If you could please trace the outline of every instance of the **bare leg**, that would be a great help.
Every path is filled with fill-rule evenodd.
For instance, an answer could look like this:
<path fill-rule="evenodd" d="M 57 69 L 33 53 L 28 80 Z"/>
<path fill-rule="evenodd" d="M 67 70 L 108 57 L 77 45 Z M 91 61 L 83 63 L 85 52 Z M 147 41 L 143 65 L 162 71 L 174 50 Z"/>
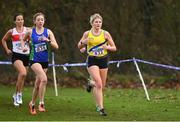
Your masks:
<path fill-rule="evenodd" d="M 18 76 L 16 84 L 16 94 L 19 93 L 21 93 L 23 88 L 25 79 L 27 74 L 27 68 L 22 64 L 24 63 L 20 60 L 16 60 L 14 63 L 14 66 L 18 72 Z"/>
<path fill-rule="evenodd" d="M 35 84 L 32 95 L 32 102 L 31 100 L 32 104 L 35 104 L 35 102 L 37 98 L 39 92 L 39 88 L 40 80 L 39 81 L 38 77 L 36 77 Z"/>
<path fill-rule="evenodd" d="M 95 82 L 95 86 L 97 86 L 93 88 L 93 95 L 94 93 L 96 103 L 100 108 L 101 110 L 103 107 L 103 101 L 102 86 L 102 81 L 100 75 L 99 67 L 95 66 L 92 66 L 88 68 L 88 71 L 91 76 Z"/>
<path fill-rule="evenodd" d="M 44 98 L 46 89 L 47 81 L 47 76 L 46 75 L 47 69 L 44 69 L 44 71 L 45 75 L 42 77 L 46 78 L 46 80 L 42 80 L 40 83 L 39 88 L 39 96 L 40 102 L 44 102 Z"/>
<path fill-rule="evenodd" d="M 100 77 L 101 75 L 103 90 L 105 87 L 107 78 L 108 68 L 104 68 L 106 69 L 100 69 Z"/>
<path fill-rule="evenodd" d="M 42 99 L 43 101 L 44 99 L 45 89 L 47 82 L 47 77 L 45 71 L 47 71 L 47 69 L 44 71 L 42 67 L 39 63 L 34 63 L 31 67 L 34 72 L 35 72 L 36 76 L 36 81 L 35 86 L 33 92 L 32 100 L 32 104 L 34 104 L 36 100 L 37 96 L 38 94 L 41 102 Z"/>

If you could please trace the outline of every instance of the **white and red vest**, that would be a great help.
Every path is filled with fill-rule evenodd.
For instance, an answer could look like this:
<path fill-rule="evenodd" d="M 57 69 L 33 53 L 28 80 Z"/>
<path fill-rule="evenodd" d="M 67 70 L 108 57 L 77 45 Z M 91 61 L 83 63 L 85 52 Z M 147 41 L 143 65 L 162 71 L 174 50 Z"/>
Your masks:
<path fill-rule="evenodd" d="M 25 46 L 28 50 L 25 52 L 22 51 L 22 47 L 21 44 L 20 39 L 22 39 L 26 33 L 27 29 L 25 26 L 23 29 L 23 32 L 19 33 L 20 32 L 17 32 L 16 28 L 13 28 L 12 31 L 12 49 L 13 47 L 12 51 L 16 53 L 23 54 L 29 54 L 29 49 L 30 51 L 29 46 L 28 44 L 26 40 L 25 45 Z"/>

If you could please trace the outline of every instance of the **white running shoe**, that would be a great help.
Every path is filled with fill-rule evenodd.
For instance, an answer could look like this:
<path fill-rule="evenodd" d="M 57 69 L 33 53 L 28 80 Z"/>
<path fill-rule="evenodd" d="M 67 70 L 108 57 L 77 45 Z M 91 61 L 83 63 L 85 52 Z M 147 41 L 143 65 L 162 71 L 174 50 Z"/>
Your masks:
<path fill-rule="evenodd" d="M 17 97 L 16 101 L 18 104 L 22 104 L 23 103 L 22 98 L 22 93 L 17 93 L 17 94 L 16 98 Z"/>
<path fill-rule="evenodd" d="M 19 104 L 17 102 L 17 95 L 15 93 L 13 96 L 13 102 L 14 106 L 19 106 Z"/>

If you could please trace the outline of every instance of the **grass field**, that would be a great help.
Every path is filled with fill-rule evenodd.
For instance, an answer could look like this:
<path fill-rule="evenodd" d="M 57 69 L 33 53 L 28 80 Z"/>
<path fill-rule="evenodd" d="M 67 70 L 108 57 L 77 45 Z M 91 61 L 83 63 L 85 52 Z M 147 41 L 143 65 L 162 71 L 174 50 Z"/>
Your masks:
<path fill-rule="evenodd" d="M 167 121 L 173 120 L 180 121 L 180 91 L 173 89 L 148 89 L 150 96 L 151 100 L 149 101 L 146 100 L 143 89 L 106 89 L 105 96 L 105 108 L 108 114 L 109 115 L 105 117 L 101 116 L 96 112 L 92 95 L 88 93 L 82 88 L 58 88 L 59 96 L 55 98 L 55 95 L 53 87 L 48 87 L 46 94 L 46 106 L 47 112 L 43 113 L 39 113 L 35 116 L 30 115 L 28 111 L 28 104 L 31 98 L 32 87 L 25 87 L 24 92 L 24 98 L 23 96 L 24 101 L 23 105 L 19 107 L 14 107 L 12 103 L 12 95 L 14 91 L 14 86 L 6 86 L 0 85 L 0 121 L 162 121 L 169 120 Z"/>

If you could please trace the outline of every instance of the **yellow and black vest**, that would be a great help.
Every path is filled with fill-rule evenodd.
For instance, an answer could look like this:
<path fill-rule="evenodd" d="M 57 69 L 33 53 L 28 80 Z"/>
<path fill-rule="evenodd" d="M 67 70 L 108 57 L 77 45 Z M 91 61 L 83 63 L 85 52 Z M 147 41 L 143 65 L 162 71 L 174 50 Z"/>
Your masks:
<path fill-rule="evenodd" d="M 105 31 L 106 30 L 101 30 L 101 31 L 100 35 L 93 35 L 92 31 L 90 29 L 88 36 L 89 40 L 87 44 L 87 52 L 89 56 L 103 57 L 104 56 L 108 54 L 107 50 L 102 47 L 105 43 L 107 46 L 107 41 L 105 39 L 105 35 L 104 37 Z"/>

